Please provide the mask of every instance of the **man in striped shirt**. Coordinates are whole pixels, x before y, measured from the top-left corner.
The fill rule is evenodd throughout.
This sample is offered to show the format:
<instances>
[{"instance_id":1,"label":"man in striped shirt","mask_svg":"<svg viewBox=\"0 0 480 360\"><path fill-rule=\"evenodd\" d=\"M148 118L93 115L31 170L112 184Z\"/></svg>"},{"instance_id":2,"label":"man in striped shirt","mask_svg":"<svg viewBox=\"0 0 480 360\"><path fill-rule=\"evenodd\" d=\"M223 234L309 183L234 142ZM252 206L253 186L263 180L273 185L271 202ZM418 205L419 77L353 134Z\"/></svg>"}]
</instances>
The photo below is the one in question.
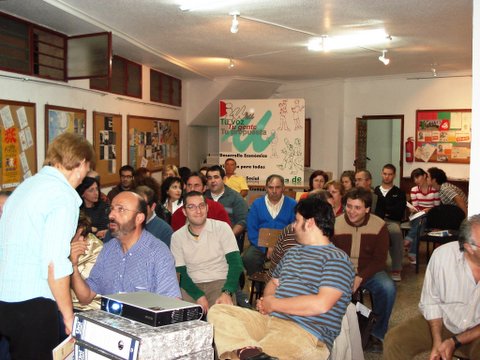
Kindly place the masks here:
<instances>
[{"instance_id":1,"label":"man in striped shirt","mask_svg":"<svg viewBox=\"0 0 480 360\"><path fill-rule=\"evenodd\" d=\"M467 197L461 189L447 181L447 177L444 171L436 167L428 168L428 174L427 181L430 186L439 191L440 199L442 204L447 205L454 205L460 208L464 212L465 216L467 215L468 201Z\"/></svg>"},{"instance_id":2,"label":"man in striped shirt","mask_svg":"<svg viewBox=\"0 0 480 360\"><path fill-rule=\"evenodd\" d=\"M432 254L426 272L419 307L421 314L406 321L389 331L386 337L384 359L389 360L413 359L415 355L430 350L430 359L452 359L453 354L470 359L479 359L480 347L480 213L464 221L460 228L459 241L451 242L438 247Z\"/></svg>"},{"instance_id":3,"label":"man in striped shirt","mask_svg":"<svg viewBox=\"0 0 480 360\"><path fill-rule=\"evenodd\" d=\"M350 301L354 275L352 264L346 254L331 243L330 239L333 235L335 218L331 204L322 200L310 197L299 202L296 207L296 217L294 225L295 234L300 245L290 249L273 272L273 277L266 286L263 297L257 301L257 312L239 307L220 305L213 305L208 315L208 321L214 325L214 337L220 359L260 360L277 359L325 359L329 357L333 342L340 332L342 318Z\"/></svg>"}]
</instances>

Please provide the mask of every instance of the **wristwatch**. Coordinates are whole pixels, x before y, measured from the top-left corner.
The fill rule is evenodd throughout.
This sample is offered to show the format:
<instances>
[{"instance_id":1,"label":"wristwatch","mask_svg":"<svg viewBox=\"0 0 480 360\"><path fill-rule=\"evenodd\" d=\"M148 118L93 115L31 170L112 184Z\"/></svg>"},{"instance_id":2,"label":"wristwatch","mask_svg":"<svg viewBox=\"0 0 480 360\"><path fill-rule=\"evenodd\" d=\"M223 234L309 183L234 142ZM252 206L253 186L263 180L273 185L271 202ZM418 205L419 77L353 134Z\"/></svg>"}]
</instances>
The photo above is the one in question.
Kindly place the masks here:
<instances>
[{"instance_id":1,"label":"wristwatch","mask_svg":"<svg viewBox=\"0 0 480 360\"><path fill-rule=\"evenodd\" d=\"M233 293L228 290L222 290L222 293L224 293L232 297Z\"/></svg>"},{"instance_id":2,"label":"wristwatch","mask_svg":"<svg viewBox=\"0 0 480 360\"><path fill-rule=\"evenodd\" d=\"M453 342L454 340L455 345L455 349L456 349L460 348L463 344L459 341L455 335L453 336L452 337Z\"/></svg>"}]
</instances>

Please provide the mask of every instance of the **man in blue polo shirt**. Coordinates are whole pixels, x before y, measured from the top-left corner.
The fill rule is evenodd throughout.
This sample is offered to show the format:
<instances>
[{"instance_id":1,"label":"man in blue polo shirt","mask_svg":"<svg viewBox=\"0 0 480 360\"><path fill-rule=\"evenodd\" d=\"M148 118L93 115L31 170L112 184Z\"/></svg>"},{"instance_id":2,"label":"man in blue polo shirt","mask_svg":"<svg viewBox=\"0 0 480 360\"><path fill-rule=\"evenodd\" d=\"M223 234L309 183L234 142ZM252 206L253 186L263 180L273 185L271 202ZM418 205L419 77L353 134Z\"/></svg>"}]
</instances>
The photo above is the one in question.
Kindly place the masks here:
<instances>
[{"instance_id":1,"label":"man in blue polo shirt","mask_svg":"<svg viewBox=\"0 0 480 360\"><path fill-rule=\"evenodd\" d=\"M136 193L126 191L119 194L113 199L109 216L110 222L110 231L115 238L105 244L88 278L84 280L78 270L78 257L86 251L86 242L81 238L74 240L71 246L71 259L74 270L72 276L72 287L82 305L87 304L98 294L109 294L121 292L147 291L166 296L181 297L175 270L175 266L173 256L166 245L144 229L147 207L145 200Z\"/></svg>"}]
</instances>

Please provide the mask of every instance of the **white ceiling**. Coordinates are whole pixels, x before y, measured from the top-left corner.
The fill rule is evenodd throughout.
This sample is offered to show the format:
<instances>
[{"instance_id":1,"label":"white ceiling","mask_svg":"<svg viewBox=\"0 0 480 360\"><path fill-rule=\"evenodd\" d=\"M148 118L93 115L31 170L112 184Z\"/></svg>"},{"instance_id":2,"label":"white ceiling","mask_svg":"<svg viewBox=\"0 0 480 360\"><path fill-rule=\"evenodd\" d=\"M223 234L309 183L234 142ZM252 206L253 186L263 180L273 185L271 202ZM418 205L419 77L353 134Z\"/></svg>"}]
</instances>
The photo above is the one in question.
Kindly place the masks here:
<instances>
[{"instance_id":1,"label":"white ceiling","mask_svg":"<svg viewBox=\"0 0 480 360\"><path fill-rule=\"evenodd\" d=\"M199 77L212 78L227 76L268 79L279 81L362 77L401 74L423 74L430 77L433 63L439 76L458 75L470 75L472 63L472 0L240 0L229 6L223 5L214 10L183 12L177 7L181 0L0 0L0 10L29 20L68 35L106 31L113 32L113 53L184 79ZM240 18L239 33L230 33L231 18L228 14L235 9L243 16L251 17L314 34L333 36L383 27L393 38L384 45L325 53L308 51L305 46L310 38L307 34ZM383 48L388 49L387 57L391 58L390 66L385 66L377 59ZM236 67L228 69L229 58L235 59Z\"/></svg>"}]
</instances>

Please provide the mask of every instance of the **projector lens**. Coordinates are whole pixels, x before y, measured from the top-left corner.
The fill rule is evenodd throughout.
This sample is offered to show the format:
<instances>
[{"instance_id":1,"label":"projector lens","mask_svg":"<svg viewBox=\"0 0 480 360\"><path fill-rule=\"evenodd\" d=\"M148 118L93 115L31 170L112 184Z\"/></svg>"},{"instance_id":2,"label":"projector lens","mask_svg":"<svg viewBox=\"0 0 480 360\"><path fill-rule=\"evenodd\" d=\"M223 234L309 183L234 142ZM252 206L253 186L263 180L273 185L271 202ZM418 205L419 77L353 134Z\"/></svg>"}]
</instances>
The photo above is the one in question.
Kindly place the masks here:
<instances>
[{"instance_id":1,"label":"projector lens","mask_svg":"<svg viewBox=\"0 0 480 360\"><path fill-rule=\"evenodd\" d=\"M122 312L122 305L121 303L110 300L107 304L106 309L107 312L117 315L120 315Z\"/></svg>"}]
</instances>

